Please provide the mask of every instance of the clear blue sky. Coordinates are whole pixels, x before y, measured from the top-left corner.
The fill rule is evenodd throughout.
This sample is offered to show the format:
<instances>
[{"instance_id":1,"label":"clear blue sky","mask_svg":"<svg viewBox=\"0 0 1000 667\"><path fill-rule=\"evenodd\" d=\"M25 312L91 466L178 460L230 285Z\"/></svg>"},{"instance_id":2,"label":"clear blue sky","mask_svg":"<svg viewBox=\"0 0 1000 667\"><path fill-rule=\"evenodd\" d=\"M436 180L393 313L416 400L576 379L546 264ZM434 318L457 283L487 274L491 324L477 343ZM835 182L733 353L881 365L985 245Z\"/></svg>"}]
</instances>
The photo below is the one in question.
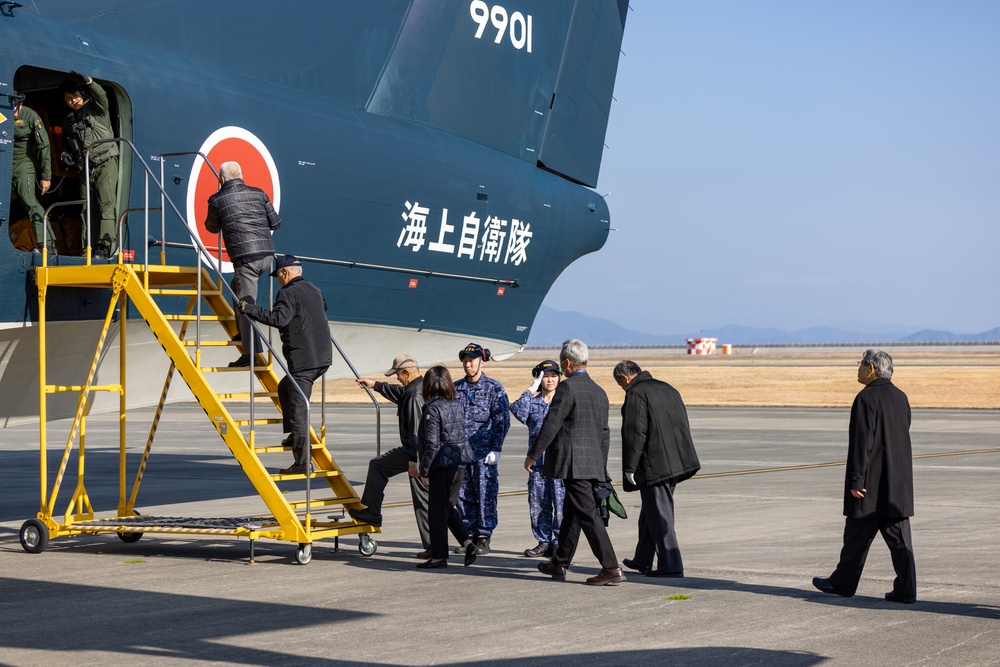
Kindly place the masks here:
<instances>
[{"instance_id":1,"label":"clear blue sky","mask_svg":"<svg viewBox=\"0 0 1000 667\"><path fill-rule=\"evenodd\" d=\"M639 331L685 333L728 324L791 329L827 325L875 332L902 328L935 328L973 334L1000 324L1000 1L927 0L631 1L598 191L608 192L614 231L602 251L579 260L559 278L545 304L613 320Z\"/></svg>"}]
</instances>

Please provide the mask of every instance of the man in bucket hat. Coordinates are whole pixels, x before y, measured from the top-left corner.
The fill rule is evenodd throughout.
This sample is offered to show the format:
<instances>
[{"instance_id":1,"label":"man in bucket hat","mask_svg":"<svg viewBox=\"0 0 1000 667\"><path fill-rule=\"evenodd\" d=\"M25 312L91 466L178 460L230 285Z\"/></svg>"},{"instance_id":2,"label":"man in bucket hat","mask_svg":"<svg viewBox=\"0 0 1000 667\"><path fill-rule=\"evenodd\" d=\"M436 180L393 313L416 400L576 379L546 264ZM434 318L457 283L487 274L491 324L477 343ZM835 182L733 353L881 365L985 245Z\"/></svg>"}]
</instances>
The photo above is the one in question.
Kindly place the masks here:
<instances>
[{"instance_id":1,"label":"man in bucket hat","mask_svg":"<svg viewBox=\"0 0 1000 667\"><path fill-rule=\"evenodd\" d=\"M420 480L416 464L418 447L418 429L422 414L423 403L422 390L423 380L418 363L410 354L399 354L393 361L389 370L383 374L387 377L396 376L400 384L394 384L365 377L357 379L358 386L373 389L387 399L396 404L401 445L390 450L370 460L361 502L367 509L348 508L348 513L357 521L382 526L381 508L385 489L390 478L402 473L408 473L414 512L423 549L416 557L423 559L430 558L430 537L428 519L428 489Z\"/></svg>"}]
</instances>

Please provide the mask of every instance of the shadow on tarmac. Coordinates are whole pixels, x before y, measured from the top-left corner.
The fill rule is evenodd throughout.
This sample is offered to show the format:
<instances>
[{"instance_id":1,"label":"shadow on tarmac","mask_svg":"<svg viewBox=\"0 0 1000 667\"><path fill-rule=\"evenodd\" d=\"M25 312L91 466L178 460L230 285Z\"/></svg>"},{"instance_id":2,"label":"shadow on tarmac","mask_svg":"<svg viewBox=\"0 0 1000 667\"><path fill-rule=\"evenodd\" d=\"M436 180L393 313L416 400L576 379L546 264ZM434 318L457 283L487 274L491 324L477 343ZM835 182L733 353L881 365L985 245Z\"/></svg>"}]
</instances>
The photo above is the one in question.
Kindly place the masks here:
<instances>
[{"instance_id":1,"label":"shadow on tarmac","mask_svg":"<svg viewBox=\"0 0 1000 667\"><path fill-rule=\"evenodd\" d=\"M284 631L303 631L303 647L313 653L319 645L330 646L330 650L364 653L364 642L346 642L337 650L325 639L343 623L377 616L379 614L285 604L214 598L83 585L32 581L0 577L0 590L5 591L0 609L6 608L4 635L0 642L2 650L29 650L41 648L70 656L85 647L88 653L108 653L123 657L234 663L249 665L324 665L336 667L372 664L368 662L240 646L241 636L274 635ZM447 665L500 665L540 667L571 663L575 665L642 665L671 663L690 664L758 664L805 667L825 662L826 658L809 652L719 646L592 653L437 663ZM14 613L18 605L29 604L37 608L61 609L59 604L72 599L73 616L57 619L58 631L48 624L40 626L34 616Z\"/></svg>"}]
</instances>

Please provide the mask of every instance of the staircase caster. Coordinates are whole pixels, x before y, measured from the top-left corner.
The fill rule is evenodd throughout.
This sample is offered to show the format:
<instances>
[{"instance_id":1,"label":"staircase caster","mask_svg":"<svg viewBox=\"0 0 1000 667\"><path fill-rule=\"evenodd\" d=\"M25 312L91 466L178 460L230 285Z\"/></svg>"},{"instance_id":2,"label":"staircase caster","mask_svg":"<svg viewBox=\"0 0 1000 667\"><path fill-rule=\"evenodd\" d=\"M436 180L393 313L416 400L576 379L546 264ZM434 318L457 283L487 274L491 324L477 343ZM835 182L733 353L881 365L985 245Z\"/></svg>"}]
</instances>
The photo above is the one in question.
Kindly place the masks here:
<instances>
[{"instance_id":1,"label":"staircase caster","mask_svg":"<svg viewBox=\"0 0 1000 667\"><path fill-rule=\"evenodd\" d=\"M377 551L377 542L371 539L368 534L360 534L359 549L360 552L363 556L368 557L373 556Z\"/></svg>"},{"instance_id":2,"label":"staircase caster","mask_svg":"<svg viewBox=\"0 0 1000 667\"><path fill-rule=\"evenodd\" d=\"M143 534L142 532L118 532L117 534L121 541L129 544L134 543L138 541L142 538Z\"/></svg>"},{"instance_id":3,"label":"staircase caster","mask_svg":"<svg viewBox=\"0 0 1000 667\"><path fill-rule=\"evenodd\" d=\"M20 542L22 547L26 552L35 554L43 552L47 547L49 540L49 531L47 526L41 521L37 519L30 519L25 521L20 530Z\"/></svg>"},{"instance_id":4,"label":"staircase caster","mask_svg":"<svg viewBox=\"0 0 1000 667\"><path fill-rule=\"evenodd\" d=\"M304 543L299 545L295 553L295 559L298 564L302 565L306 565L311 562L312 555L311 551L312 543Z\"/></svg>"}]
</instances>

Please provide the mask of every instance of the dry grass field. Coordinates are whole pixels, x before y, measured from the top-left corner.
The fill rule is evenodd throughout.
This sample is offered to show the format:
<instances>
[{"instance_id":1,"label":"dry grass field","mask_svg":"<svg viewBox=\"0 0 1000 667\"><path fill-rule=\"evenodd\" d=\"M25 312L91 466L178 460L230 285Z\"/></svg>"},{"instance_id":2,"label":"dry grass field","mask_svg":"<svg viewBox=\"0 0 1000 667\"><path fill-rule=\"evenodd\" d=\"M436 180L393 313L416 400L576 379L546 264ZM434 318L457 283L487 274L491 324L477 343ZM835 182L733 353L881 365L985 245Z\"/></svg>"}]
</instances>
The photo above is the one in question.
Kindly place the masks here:
<instances>
[{"instance_id":1,"label":"dry grass field","mask_svg":"<svg viewBox=\"0 0 1000 667\"><path fill-rule=\"evenodd\" d=\"M655 350L637 350L611 353L600 350L592 352L589 367L592 377L605 388L613 405L620 405L624 393L612 379L612 368L622 358L630 358L654 376L676 386L688 406L823 407L849 407L860 387L855 378L860 350L768 352L764 354L738 352L732 355L692 356ZM893 382L907 393L913 408L955 408L1000 409L1000 352L993 348L979 351L956 348L944 348L933 351L893 350L894 372ZM484 372L502 382L512 400L520 395L531 383L530 369L545 357L527 352L504 361L487 363ZM327 385L328 400L339 403L359 403L368 399L353 381L339 380ZM458 361L448 366L456 380L463 374Z\"/></svg>"}]
</instances>

